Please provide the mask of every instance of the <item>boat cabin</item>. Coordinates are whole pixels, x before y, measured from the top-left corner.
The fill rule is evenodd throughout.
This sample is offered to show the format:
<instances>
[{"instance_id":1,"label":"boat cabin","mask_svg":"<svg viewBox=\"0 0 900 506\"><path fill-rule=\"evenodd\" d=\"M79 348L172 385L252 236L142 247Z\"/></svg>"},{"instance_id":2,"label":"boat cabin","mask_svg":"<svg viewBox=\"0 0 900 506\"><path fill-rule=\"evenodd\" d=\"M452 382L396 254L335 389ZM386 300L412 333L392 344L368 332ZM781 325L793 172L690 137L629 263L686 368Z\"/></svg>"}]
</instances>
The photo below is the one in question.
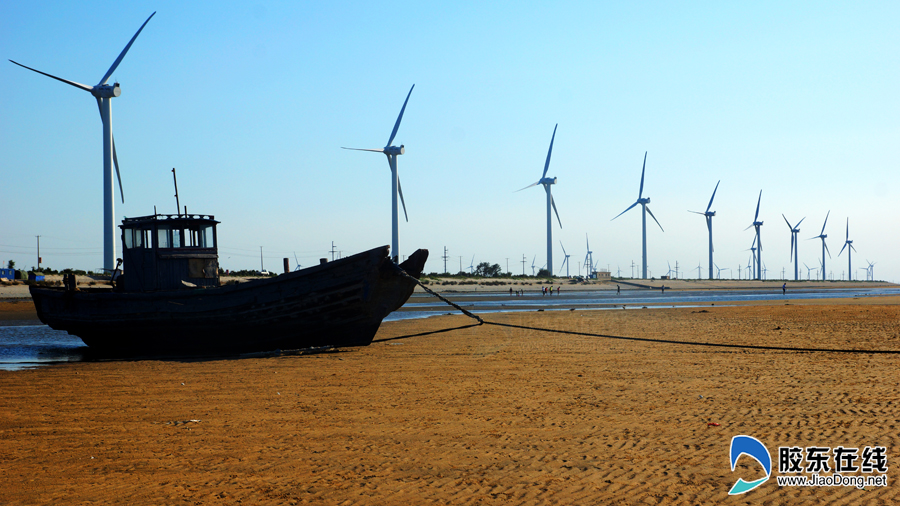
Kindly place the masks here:
<instances>
[{"instance_id":1,"label":"boat cabin","mask_svg":"<svg viewBox=\"0 0 900 506\"><path fill-rule=\"evenodd\" d=\"M144 291L167 290L198 287L219 286L216 226L219 222L211 215L165 215L155 214L150 216L131 218L124 218L121 226L123 246L123 273L117 282L122 291Z\"/></svg>"}]
</instances>

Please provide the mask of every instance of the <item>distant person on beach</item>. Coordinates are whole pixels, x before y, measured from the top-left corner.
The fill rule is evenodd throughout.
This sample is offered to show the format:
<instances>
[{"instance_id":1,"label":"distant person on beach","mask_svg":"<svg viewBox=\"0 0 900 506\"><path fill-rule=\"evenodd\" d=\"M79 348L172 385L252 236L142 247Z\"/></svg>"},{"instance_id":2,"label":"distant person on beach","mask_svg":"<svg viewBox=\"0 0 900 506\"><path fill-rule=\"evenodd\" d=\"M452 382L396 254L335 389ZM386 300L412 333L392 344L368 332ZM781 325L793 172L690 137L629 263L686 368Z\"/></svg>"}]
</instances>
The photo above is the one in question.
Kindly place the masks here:
<instances>
[{"instance_id":1,"label":"distant person on beach","mask_svg":"<svg viewBox=\"0 0 900 506\"><path fill-rule=\"evenodd\" d=\"M665 287L663 284L661 287L661 293L663 293L664 295Z\"/></svg>"},{"instance_id":2,"label":"distant person on beach","mask_svg":"<svg viewBox=\"0 0 900 506\"><path fill-rule=\"evenodd\" d=\"M783 291L783 295L786 295L786 283L783 283L782 289Z\"/></svg>"},{"instance_id":3,"label":"distant person on beach","mask_svg":"<svg viewBox=\"0 0 900 506\"><path fill-rule=\"evenodd\" d=\"M621 294L620 293L620 288L618 284L617 286L617 295Z\"/></svg>"},{"instance_id":4,"label":"distant person on beach","mask_svg":"<svg viewBox=\"0 0 900 506\"><path fill-rule=\"evenodd\" d=\"M513 294L513 289L514 288L510 287L509 292L510 296L514 295Z\"/></svg>"}]
</instances>

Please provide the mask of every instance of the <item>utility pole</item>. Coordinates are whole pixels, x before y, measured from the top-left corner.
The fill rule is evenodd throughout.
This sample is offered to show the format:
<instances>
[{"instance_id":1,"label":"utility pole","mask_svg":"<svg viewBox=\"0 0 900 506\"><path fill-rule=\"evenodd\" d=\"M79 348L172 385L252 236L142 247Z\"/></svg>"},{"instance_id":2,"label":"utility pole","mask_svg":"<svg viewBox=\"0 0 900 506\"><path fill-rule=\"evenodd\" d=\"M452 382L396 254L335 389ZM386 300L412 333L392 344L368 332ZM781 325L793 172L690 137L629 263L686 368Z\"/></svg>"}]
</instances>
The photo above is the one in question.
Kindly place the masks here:
<instances>
[{"instance_id":1,"label":"utility pole","mask_svg":"<svg viewBox=\"0 0 900 506\"><path fill-rule=\"evenodd\" d=\"M37 241L37 270L40 270L41 259L40 252L40 235L36 235Z\"/></svg>"},{"instance_id":2,"label":"utility pole","mask_svg":"<svg viewBox=\"0 0 900 506\"><path fill-rule=\"evenodd\" d=\"M507 268L506 272L508 273L510 272L509 269L509 259L507 256L506 260L506 264Z\"/></svg>"},{"instance_id":3,"label":"utility pole","mask_svg":"<svg viewBox=\"0 0 900 506\"><path fill-rule=\"evenodd\" d=\"M457 272L462 272L461 262L462 256L459 256L459 263L460 261L459 265L460 267L459 266L459 271Z\"/></svg>"},{"instance_id":4,"label":"utility pole","mask_svg":"<svg viewBox=\"0 0 900 506\"><path fill-rule=\"evenodd\" d=\"M448 251L446 245L444 248L444 254L442 258L443 258L444 262L444 271L446 275L447 273L447 267Z\"/></svg>"},{"instance_id":5,"label":"utility pole","mask_svg":"<svg viewBox=\"0 0 900 506\"><path fill-rule=\"evenodd\" d=\"M260 246L260 250L261 268L261 272L265 270L264 268L263 261L263 246Z\"/></svg>"},{"instance_id":6,"label":"utility pole","mask_svg":"<svg viewBox=\"0 0 900 506\"><path fill-rule=\"evenodd\" d=\"M522 259L523 268L522 275L525 276L525 271L526 257L523 253L523 261Z\"/></svg>"},{"instance_id":7,"label":"utility pole","mask_svg":"<svg viewBox=\"0 0 900 506\"><path fill-rule=\"evenodd\" d=\"M331 260L334 261L335 247L333 240L332 242L332 247L330 252L331 254Z\"/></svg>"}]
</instances>

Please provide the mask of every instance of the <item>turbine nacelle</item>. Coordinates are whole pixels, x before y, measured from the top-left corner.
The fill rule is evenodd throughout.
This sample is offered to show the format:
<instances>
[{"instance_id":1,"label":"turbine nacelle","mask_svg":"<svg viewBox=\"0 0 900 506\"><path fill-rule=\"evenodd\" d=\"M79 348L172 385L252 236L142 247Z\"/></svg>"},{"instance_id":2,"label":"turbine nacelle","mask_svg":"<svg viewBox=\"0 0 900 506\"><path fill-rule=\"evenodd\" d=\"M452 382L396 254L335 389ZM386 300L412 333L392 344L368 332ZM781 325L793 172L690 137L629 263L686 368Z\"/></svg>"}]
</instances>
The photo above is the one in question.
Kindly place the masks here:
<instances>
[{"instance_id":1,"label":"turbine nacelle","mask_svg":"<svg viewBox=\"0 0 900 506\"><path fill-rule=\"evenodd\" d=\"M399 147L393 146L388 146L383 149L383 152L387 155L401 155L405 154L405 148L403 144Z\"/></svg>"},{"instance_id":2,"label":"turbine nacelle","mask_svg":"<svg viewBox=\"0 0 900 506\"><path fill-rule=\"evenodd\" d=\"M558 178L555 177L551 178L546 177L539 180L538 183L545 185L549 185L556 184Z\"/></svg>"},{"instance_id":3,"label":"turbine nacelle","mask_svg":"<svg viewBox=\"0 0 900 506\"><path fill-rule=\"evenodd\" d=\"M639 204L645 205L650 203L650 198L639 198L636 202Z\"/></svg>"},{"instance_id":4,"label":"turbine nacelle","mask_svg":"<svg viewBox=\"0 0 900 506\"><path fill-rule=\"evenodd\" d=\"M91 88L91 94L97 98L112 98L121 96L121 91L119 83L115 82L114 85L98 85Z\"/></svg>"}]
</instances>

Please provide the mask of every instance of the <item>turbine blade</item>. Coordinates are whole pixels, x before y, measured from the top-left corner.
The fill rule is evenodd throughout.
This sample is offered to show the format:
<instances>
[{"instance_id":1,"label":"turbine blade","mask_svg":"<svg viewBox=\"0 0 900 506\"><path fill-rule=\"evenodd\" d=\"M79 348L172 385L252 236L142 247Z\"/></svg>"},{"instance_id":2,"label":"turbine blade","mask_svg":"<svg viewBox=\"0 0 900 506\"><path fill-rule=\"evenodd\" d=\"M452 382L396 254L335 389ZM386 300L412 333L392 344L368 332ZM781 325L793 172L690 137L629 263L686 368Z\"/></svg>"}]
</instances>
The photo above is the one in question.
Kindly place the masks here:
<instances>
[{"instance_id":1,"label":"turbine blade","mask_svg":"<svg viewBox=\"0 0 900 506\"><path fill-rule=\"evenodd\" d=\"M639 191L639 200L642 196L642 191L644 183L644 177L646 164L647 152L646 150L643 164L642 173Z\"/></svg>"},{"instance_id":2,"label":"turbine blade","mask_svg":"<svg viewBox=\"0 0 900 506\"><path fill-rule=\"evenodd\" d=\"M386 147L391 146L397 132L399 128L407 103L415 85L413 84L405 100L395 124L388 142L387 141Z\"/></svg>"},{"instance_id":3,"label":"turbine blade","mask_svg":"<svg viewBox=\"0 0 900 506\"><path fill-rule=\"evenodd\" d=\"M754 222L758 221L758 214L761 200L761 196L762 190L761 190L759 195L758 202L755 215Z\"/></svg>"},{"instance_id":4,"label":"turbine blade","mask_svg":"<svg viewBox=\"0 0 900 506\"><path fill-rule=\"evenodd\" d=\"M707 208L705 212L709 212L709 208L710 209L717 190L717 188L720 182L720 179L716 186L713 193Z\"/></svg>"},{"instance_id":5,"label":"turbine blade","mask_svg":"<svg viewBox=\"0 0 900 506\"><path fill-rule=\"evenodd\" d=\"M845 239L845 240L849 240L849 218L847 218L846 234Z\"/></svg>"},{"instance_id":6,"label":"turbine blade","mask_svg":"<svg viewBox=\"0 0 900 506\"><path fill-rule=\"evenodd\" d=\"M825 247L825 249L829 257L830 258L831 258L830 251L828 247L827 248L827 243L824 242L824 238L823 240L823 244Z\"/></svg>"},{"instance_id":7,"label":"turbine blade","mask_svg":"<svg viewBox=\"0 0 900 506\"><path fill-rule=\"evenodd\" d=\"M101 80L99 85L105 85L132 45L135 40L149 21L155 14L155 10L147 19L138 30L123 50L115 61Z\"/></svg>"},{"instance_id":8,"label":"turbine blade","mask_svg":"<svg viewBox=\"0 0 900 506\"><path fill-rule=\"evenodd\" d=\"M827 220L830 214L830 210L829 210L826 216L825 222L823 224L822 230L820 233L820 235L824 235L825 225L826 227L827 221Z\"/></svg>"},{"instance_id":9,"label":"turbine blade","mask_svg":"<svg viewBox=\"0 0 900 506\"><path fill-rule=\"evenodd\" d=\"M406 222L408 222L408 217L404 199L402 191L402 188L400 184L399 175L398 177L398 191L400 199L403 209Z\"/></svg>"},{"instance_id":10,"label":"turbine blade","mask_svg":"<svg viewBox=\"0 0 900 506\"><path fill-rule=\"evenodd\" d=\"M563 251L565 256L567 256L566 253L566 252L563 245L561 241L560 240L561 247Z\"/></svg>"},{"instance_id":11,"label":"turbine blade","mask_svg":"<svg viewBox=\"0 0 900 506\"><path fill-rule=\"evenodd\" d=\"M845 242L843 247L842 248L839 253L839 257L841 255L844 250L847 246L848 243Z\"/></svg>"},{"instance_id":12,"label":"turbine blade","mask_svg":"<svg viewBox=\"0 0 900 506\"><path fill-rule=\"evenodd\" d=\"M796 224L794 228L799 228L800 224L805 220L805 217L803 218Z\"/></svg>"},{"instance_id":13,"label":"turbine blade","mask_svg":"<svg viewBox=\"0 0 900 506\"><path fill-rule=\"evenodd\" d=\"M782 214L783 217L786 223L789 228L789 229L793 230L793 228L788 221L784 215Z\"/></svg>"},{"instance_id":14,"label":"turbine blade","mask_svg":"<svg viewBox=\"0 0 900 506\"><path fill-rule=\"evenodd\" d=\"M365 151L372 152L384 153L384 149L382 148L378 149L374 149L354 148L342 147L342 149L353 150Z\"/></svg>"},{"instance_id":15,"label":"turbine blade","mask_svg":"<svg viewBox=\"0 0 900 506\"><path fill-rule=\"evenodd\" d=\"M556 214L558 221L560 225L560 228L562 228L560 217L559 217L557 209L555 205L555 200L551 193L550 198L551 204L555 214Z\"/></svg>"},{"instance_id":16,"label":"turbine blade","mask_svg":"<svg viewBox=\"0 0 900 506\"><path fill-rule=\"evenodd\" d=\"M79 83L61 78L52 75L26 66L18 63L12 60L8 60L11 62L19 66L35 72L49 77L81 89L90 92L94 89L90 86Z\"/></svg>"},{"instance_id":17,"label":"turbine blade","mask_svg":"<svg viewBox=\"0 0 900 506\"><path fill-rule=\"evenodd\" d=\"M614 220L626 212L638 205L638 202L636 202L634 203L621 213L615 217L611 220L609 221L613 221Z\"/></svg>"},{"instance_id":18,"label":"turbine blade","mask_svg":"<svg viewBox=\"0 0 900 506\"><path fill-rule=\"evenodd\" d=\"M793 260L794 256L794 235L792 232L791 239L791 252L789 260Z\"/></svg>"},{"instance_id":19,"label":"turbine blade","mask_svg":"<svg viewBox=\"0 0 900 506\"><path fill-rule=\"evenodd\" d=\"M558 126L558 122L554 128L553 134L551 140L550 146L548 152L542 177L542 179L546 177L548 170L551 157L553 144L555 139L555 134Z\"/></svg>"},{"instance_id":20,"label":"turbine blade","mask_svg":"<svg viewBox=\"0 0 900 506\"><path fill-rule=\"evenodd\" d=\"M589 245L588 235L586 232L586 246L588 251L590 250Z\"/></svg>"},{"instance_id":21,"label":"turbine blade","mask_svg":"<svg viewBox=\"0 0 900 506\"><path fill-rule=\"evenodd\" d=\"M853 251L857 251L853 245L851 244L849 244L850 247Z\"/></svg>"},{"instance_id":22,"label":"turbine blade","mask_svg":"<svg viewBox=\"0 0 900 506\"><path fill-rule=\"evenodd\" d=\"M114 139L114 136L112 139L113 156L113 160L119 187L120 189L120 194L123 205L124 203L124 194L119 167Z\"/></svg>"},{"instance_id":23,"label":"turbine blade","mask_svg":"<svg viewBox=\"0 0 900 506\"><path fill-rule=\"evenodd\" d=\"M645 206L645 207L647 211L663 232L664 232L664 230L662 226L660 225L658 221L648 207Z\"/></svg>"},{"instance_id":24,"label":"turbine blade","mask_svg":"<svg viewBox=\"0 0 900 506\"><path fill-rule=\"evenodd\" d=\"M522 191L523 190L537 185L540 184L540 181L537 181L537 182L515 191L516 192Z\"/></svg>"}]
</instances>

